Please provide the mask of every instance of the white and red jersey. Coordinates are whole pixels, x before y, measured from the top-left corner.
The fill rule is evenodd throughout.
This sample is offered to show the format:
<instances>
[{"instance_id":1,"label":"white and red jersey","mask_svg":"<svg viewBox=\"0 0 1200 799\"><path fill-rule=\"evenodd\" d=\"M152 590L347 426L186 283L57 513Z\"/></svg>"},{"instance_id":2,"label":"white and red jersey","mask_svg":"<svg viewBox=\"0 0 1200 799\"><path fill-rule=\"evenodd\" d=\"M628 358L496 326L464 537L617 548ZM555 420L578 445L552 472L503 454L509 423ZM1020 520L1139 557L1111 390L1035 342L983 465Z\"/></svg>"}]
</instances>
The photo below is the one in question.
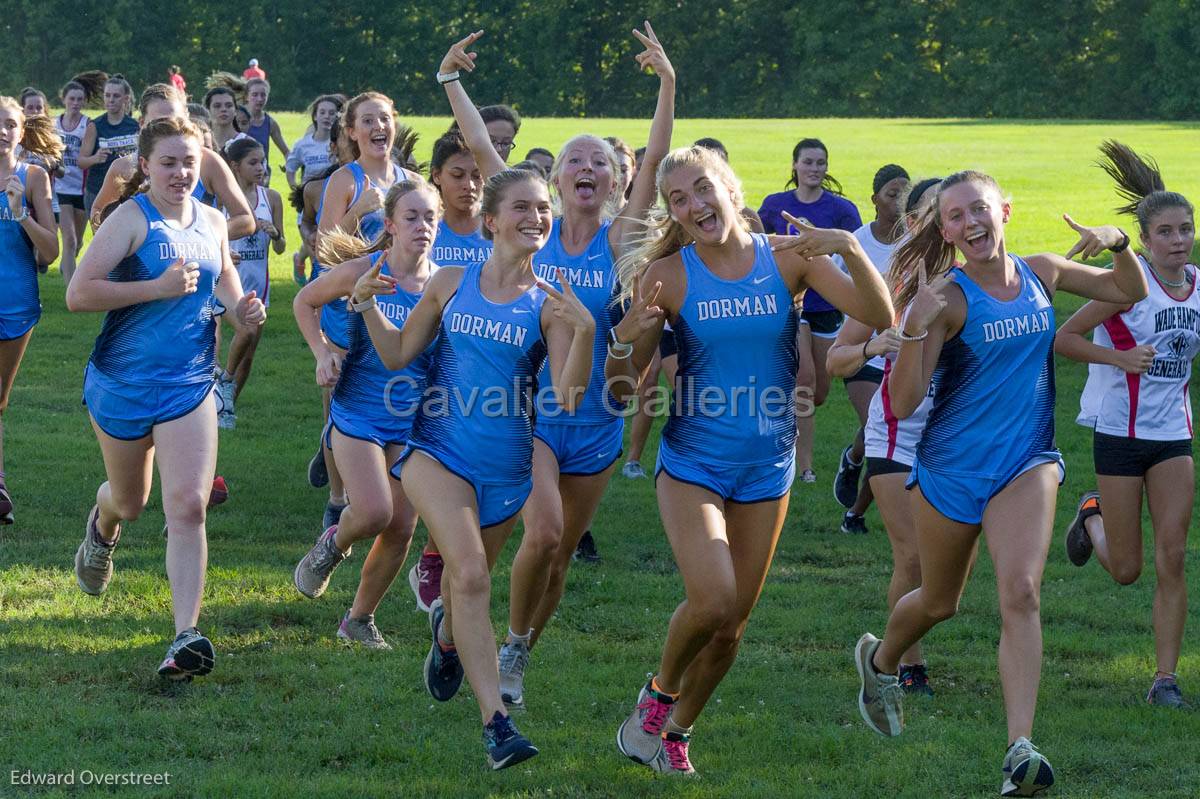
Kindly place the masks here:
<instances>
[{"instance_id":1,"label":"white and red jersey","mask_svg":"<svg viewBox=\"0 0 1200 799\"><path fill-rule=\"evenodd\" d=\"M1200 351L1200 295L1196 290L1196 266L1185 267L1190 286L1187 298L1177 299L1169 295L1148 263L1139 257L1149 285L1148 296L1126 310L1111 317L1095 328L1093 340L1096 345L1124 351L1142 345L1151 345L1157 353L1150 367L1144 374L1134 374L1106 364L1089 364L1089 374L1081 399L1081 410L1076 422L1109 435L1157 441L1192 439L1192 412L1188 388L1192 361Z\"/></svg>"},{"instance_id":2,"label":"white and red jersey","mask_svg":"<svg viewBox=\"0 0 1200 799\"><path fill-rule=\"evenodd\" d=\"M917 446L922 436L931 406L934 389L932 380L926 395L912 415L904 419L897 418L891 409L890 380L896 356L893 352L883 357L883 379L877 391L872 397L864 430L865 452L867 457L888 459L910 466L915 460Z\"/></svg>"}]
</instances>

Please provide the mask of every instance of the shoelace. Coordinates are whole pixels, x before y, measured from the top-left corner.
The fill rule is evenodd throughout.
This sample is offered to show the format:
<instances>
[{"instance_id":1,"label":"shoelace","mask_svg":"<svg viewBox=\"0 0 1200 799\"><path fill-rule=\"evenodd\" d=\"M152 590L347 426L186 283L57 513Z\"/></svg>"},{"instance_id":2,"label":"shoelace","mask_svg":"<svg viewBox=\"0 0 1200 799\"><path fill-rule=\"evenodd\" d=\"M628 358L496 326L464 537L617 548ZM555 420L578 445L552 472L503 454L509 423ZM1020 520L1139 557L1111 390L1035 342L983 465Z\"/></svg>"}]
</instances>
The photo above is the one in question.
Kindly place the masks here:
<instances>
[{"instance_id":1,"label":"shoelace","mask_svg":"<svg viewBox=\"0 0 1200 799\"><path fill-rule=\"evenodd\" d=\"M314 571L324 576L345 556L337 547L334 541L335 535L330 535L322 540L313 564Z\"/></svg>"},{"instance_id":2,"label":"shoelace","mask_svg":"<svg viewBox=\"0 0 1200 799\"><path fill-rule=\"evenodd\" d=\"M373 615L369 615L364 619L360 621L367 634L368 639L373 643L384 643L383 637L375 624Z\"/></svg>"},{"instance_id":3,"label":"shoelace","mask_svg":"<svg viewBox=\"0 0 1200 799\"><path fill-rule=\"evenodd\" d=\"M86 565L90 568L104 570L111 560L114 542L109 546L104 546L91 539L90 544L86 549ZM89 529L89 539L93 534Z\"/></svg>"},{"instance_id":4,"label":"shoelace","mask_svg":"<svg viewBox=\"0 0 1200 799\"><path fill-rule=\"evenodd\" d=\"M881 701L886 704L899 704L904 694L903 687L899 682L893 682L889 681L878 686L878 695Z\"/></svg>"},{"instance_id":5,"label":"shoelace","mask_svg":"<svg viewBox=\"0 0 1200 799\"><path fill-rule=\"evenodd\" d=\"M638 705L637 709L646 712L641 725L644 732L654 735L659 735L664 727L672 706L658 700L652 695L650 695Z\"/></svg>"},{"instance_id":6,"label":"shoelace","mask_svg":"<svg viewBox=\"0 0 1200 799\"><path fill-rule=\"evenodd\" d=\"M691 770L691 766L688 754L689 741L687 739L677 740L665 739L663 742L663 748L670 766L674 770L687 772Z\"/></svg>"},{"instance_id":7,"label":"shoelace","mask_svg":"<svg viewBox=\"0 0 1200 799\"><path fill-rule=\"evenodd\" d=\"M511 720L508 716L500 716L499 718L495 718L490 725L492 740L498 745L506 742L518 734Z\"/></svg>"},{"instance_id":8,"label":"shoelace","mask_svg":"<svg viewBox=\"0 0 1200 799\"><path fill-rule=\"evenodd\" d=\"M514 674L518 677L523 677L523 672L527 665L529 656L527 648L510 645L502 647L500 655L500 671Z\"/></svg>"}]
</instances>

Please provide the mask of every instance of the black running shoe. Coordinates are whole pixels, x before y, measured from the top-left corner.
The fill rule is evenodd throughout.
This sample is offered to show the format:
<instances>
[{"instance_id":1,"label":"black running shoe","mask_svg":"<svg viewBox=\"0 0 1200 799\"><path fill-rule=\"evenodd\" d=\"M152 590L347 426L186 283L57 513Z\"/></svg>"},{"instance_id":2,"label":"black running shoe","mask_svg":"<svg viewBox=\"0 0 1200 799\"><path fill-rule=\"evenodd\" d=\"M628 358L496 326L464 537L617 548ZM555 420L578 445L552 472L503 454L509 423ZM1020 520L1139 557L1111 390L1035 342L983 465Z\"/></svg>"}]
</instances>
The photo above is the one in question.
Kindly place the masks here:
<instances>
[{"instance_id":1,"label":"black running shoe","mask_svg":"<svg viewBox=\"0 0 1200 799\"><path fill-rule=\"evenodd\" d=\"M596 564L601 561L591 532L588 529L582 536L572 557L573 560L587 563Z\"/></svg>"},{"instance_id":2,"label":"black running shoe","mask_svg":"<svg viewBox=\"0 0 1200 799\"><path fill-rule=\"evenodd\" d=\"M1090 559L1093 549L1093 544L1086 530L1085 522L1087 518L1101 514L1098 491L1088 491L1081 496L1077 508L1077 512L1067 530L1065 541L1066 549L1070 562L1076 566L1083 566Z\"/></svg>"},{"instance_id":3,"label":"black running shoe","mask_svg":"<svg viewBox=\"0 0 1200 799\"><path fill-rule=\"evenodd\" d=\"M429 694L439 701L449 701L457 692L465 675L456 648L443 649L439 639L439 631L444 619L444 613L440 596L432 605L429 614L432 643L424 665L424 681Z\"/></svg>"},{"instance_id":4,"label":"black running shoe","mask_svg":"<svg viewBox=\"0 0 1200 799\"><path fill-rule=\"evenodd\" d=\"M7 525L13 524L15 520L14 515L14 506L10 495L5 485L0 482L0 524Z\"/></svg>"},{"instance_id":5,"label":"black running shoe","mask_svg":"<svg viewBox=\"0 0 1200 799\"><path fill-rule=\"evenodd\" d=\"M318 448L316 453L310 461L308 465L307 478L310 485L315 488L325 487L329 481L329 477L325 461L323 445Z\"/></svg>"},{"instance_id":6,"label":"black running shoe","mask_svg":"<svg viewBox=\"0 0 1200 799\"><path fill-rule=\"evenodd\" d=\"M483 740L487 753L489 766L494 770L499 770L527 760L538 754L539 750L517 730L510 717L503 715L497 710L491 720L483 729Z\"/></svg>"},{"instance_id":7,"label":"black running shoe","mask_svg":"<svg viewBox=\"0 0 1200 799\"><path fill-rule=\"evenodd\" d=\"M206 675L211 672L215 662L215 653L211 642L199 632L197 628L193 627L178 634L171 645L164 660L157 669L159 675L175 681L190 681L193 677Z\"/></svg>"},{"instance_id":8,"label":"black running shoe","mask_svg":"<svg viewBox=\"0 0 1200 799\"><path fill-rule=\"evenodd\" d=\"M912 665L902 664L899 670L899 681L906 694L920 694L932 697L934 693L929 684L927 670L925 664L916 664Z\"/></svg>"},{"instance_id":9,"label":"black running shoe","mask_svg":"<svg viewBox=\"0 0 1200 799\"><path fill-rule=\"evenodd\" d=\"M845 508L852 508L857 500L859 491L859 481L863 467L862 459L856 464L850 460L851 446L847 446L842 452L838 469L833 486L835 499Z\"/></svg>"},{"instance_id":10,"label":"black running shoe","mask_svg":"<svg viewBox=\"0 0 1200 799\"><path fill-rule=\"evenodd\" d=\"M869 531L865 523L865 517L848 512L844 516L840 528L841 532L846 534L867 535Z\"/></svg>"}]
</instances>

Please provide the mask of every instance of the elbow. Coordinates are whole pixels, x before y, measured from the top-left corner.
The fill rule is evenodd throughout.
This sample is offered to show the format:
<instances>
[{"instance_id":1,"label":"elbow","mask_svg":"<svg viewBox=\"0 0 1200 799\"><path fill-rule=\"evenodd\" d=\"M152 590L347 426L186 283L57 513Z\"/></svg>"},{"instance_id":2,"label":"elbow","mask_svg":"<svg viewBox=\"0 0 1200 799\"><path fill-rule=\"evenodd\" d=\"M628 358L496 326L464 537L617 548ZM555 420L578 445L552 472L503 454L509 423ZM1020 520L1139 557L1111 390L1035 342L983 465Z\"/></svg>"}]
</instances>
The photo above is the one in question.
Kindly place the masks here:
<instances>
[{"instance_id":1,"label":"elbow","mask_svg":"<svg viewBox=\"0 0 1200 799\"><path fill-rule=\"evenodd\" d=\"M81 294L81 292L77 287L84 281L77 276L69 285L65 297L65 303L69 312L84 312L90 310Z\"/></svg>"},{"instance_id":2,"label":"elbow","mask_svg":"<svg viewBox=\"0 0 1200 799\"><path fill-rule=\"evenodd\" d=\"M377 348L377 352L380 358L381 363L390 371L398 371L404 368L408 365L406 361L392 353L387 352L383 349Z\"/></svg>"}]
</instances>

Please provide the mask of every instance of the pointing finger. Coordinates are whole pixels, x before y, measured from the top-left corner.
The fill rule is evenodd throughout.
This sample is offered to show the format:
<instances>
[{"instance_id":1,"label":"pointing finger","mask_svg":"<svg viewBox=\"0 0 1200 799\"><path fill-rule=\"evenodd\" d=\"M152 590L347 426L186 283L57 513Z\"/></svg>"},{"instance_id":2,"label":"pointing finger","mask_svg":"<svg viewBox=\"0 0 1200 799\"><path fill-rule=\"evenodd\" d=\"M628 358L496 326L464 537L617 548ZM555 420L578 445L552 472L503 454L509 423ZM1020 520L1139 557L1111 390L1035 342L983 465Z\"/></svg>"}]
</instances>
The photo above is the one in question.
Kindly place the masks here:
<instances>
[{"instance_id":1,"label":"pointing finger","mask_svg":"<svg viewBox=\"0 0 1200 799\"><path fill-rule=\"evenodd\" d=\"M555 289L548 283L542 279L538 279L535 284L551 298L561 302L563 299L563 295Z\"/></svg>"},{"instance_id":2,"label":"pointing finger","mask_svg":"<svg viewBox=\"0 0 1200 799\"><path fill-rule=\"evenodd\" d=\"M1079 233L1083 233L1087 232L1087 228L1079 224L1068 214L1064 213L1063 218L1069 226Z\"/></svg>"}]
</instances>

